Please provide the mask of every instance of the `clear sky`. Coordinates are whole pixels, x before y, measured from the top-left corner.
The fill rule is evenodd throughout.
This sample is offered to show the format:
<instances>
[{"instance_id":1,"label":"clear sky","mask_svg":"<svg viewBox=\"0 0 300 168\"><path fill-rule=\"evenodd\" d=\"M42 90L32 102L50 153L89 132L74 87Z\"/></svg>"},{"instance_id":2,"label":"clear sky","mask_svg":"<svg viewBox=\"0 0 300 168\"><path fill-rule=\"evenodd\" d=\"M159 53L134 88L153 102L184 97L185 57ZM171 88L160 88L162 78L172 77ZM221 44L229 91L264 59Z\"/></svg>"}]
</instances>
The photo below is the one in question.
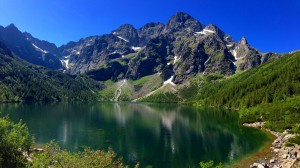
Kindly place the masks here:
<instances>
[{"instance_id":1,"label":"clear sky","mask_svg":"<svg viewBox=\"0 0 300 168\"><path fill-rule=\"evenodd\" d=\"M300 0L196 0L0 0L0 25L6 26L13 22L21 31L27 31L37 38L53 42L59 46L70 41L76 41L83 37L94 35L100 35L108 33L115 29L122 24L129 23L139 28L148 22L161 22L166 23L170 17L178 11L187 12L202 23L206 25L212 23L218 26L225 32L231 35L236 42L244 35L250 44L263 52L274 51L280 53L300 49Z\"/></svg>"}]
</instances>

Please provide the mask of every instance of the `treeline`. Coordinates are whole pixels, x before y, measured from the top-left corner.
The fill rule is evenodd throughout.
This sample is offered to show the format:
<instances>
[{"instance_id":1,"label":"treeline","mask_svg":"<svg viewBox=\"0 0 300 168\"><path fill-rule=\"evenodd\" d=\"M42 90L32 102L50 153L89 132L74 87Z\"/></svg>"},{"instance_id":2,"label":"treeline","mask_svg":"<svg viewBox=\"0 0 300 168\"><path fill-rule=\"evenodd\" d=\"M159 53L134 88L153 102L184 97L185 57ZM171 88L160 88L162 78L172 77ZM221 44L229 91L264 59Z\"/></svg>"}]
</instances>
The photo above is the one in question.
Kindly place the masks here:
<instances>
[{"instance_id":1,"label":"treeline","mask_svg":"<svg viewBox=\"0 0 300 168\"><path fill-rule=\"evenodd\" d=\"M26 62L13 55L3 44L0 44L0 102L11 102L34 101L61 101L84 100L93 100L97 99L97 94L95 94L99 89L99 84L95 81L83 76L74 76L61 73L62 72L48 70L42 67L33 65Z\"/></svg>"}]
</instances>

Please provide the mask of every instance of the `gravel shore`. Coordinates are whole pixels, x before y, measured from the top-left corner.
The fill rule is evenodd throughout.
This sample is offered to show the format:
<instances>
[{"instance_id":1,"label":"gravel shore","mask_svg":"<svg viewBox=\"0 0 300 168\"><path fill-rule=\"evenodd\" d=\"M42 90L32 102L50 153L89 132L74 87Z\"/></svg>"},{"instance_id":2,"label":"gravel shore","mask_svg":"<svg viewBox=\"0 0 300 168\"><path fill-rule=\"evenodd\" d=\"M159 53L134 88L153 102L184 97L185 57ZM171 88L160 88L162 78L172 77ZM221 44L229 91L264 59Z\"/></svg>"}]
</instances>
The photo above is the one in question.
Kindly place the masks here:
<instances>
[{"instance_id":1,"label":"gravel shore","mask_svg":"<svg viewBox=\"0 0 300 168\"><path fill-rule=\"evenodd\" d=\"M275 132L267 129L264 129L263 126L264 122L256 122L258 123L253 123L249 124L245 123L244 126L258 128L263 129L269 132L275 136L276 136L276 139L274 140L270 149L272 154L272 158L263 158L248 166L251 168L300 168L300 161L299 163L300 157L299 158L300 153L300 146L296 145L291 147L286 147L285 144L288 140L288 139L297 136L294 134L289 134L287 130L282 133ZM295 152L297 152L297 159L295 156Z\"/></svg>"}]
</instances>

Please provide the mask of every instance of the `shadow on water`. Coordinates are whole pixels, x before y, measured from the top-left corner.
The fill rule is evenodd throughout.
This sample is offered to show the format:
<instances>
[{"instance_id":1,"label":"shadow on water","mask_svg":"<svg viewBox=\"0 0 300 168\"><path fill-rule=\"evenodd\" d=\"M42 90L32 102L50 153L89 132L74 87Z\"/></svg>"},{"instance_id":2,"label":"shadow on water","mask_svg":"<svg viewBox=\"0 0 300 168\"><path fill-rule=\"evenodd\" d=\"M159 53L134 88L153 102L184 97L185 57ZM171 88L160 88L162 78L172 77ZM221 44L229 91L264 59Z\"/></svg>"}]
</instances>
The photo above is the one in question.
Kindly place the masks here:
<instances>
[{"instance_id":1,"label":"shadow on water","mask_svg":"<svg viewBox=\"0 0 300 168\"><path fill-rule=\"evenodd\" d=\"M202 109L174 104L150 104L128 103L88 103L83 103L38 104L6 104L0 105L0 110L5 114L9 114L10 118L15 121L22 119L27 125L30 131L35 137L36 143L43 144L54 139L64 148L73 151L82 150L82 146L88 146L94 149L107 149L109 146L121 156L127 164L135 164L138 160L142 167L148 166L157 167L198 167L200 161L205 161L214 160L215 162L230 163L235 161L255 151L267 141L268 137L266 134L255 129L239 126L237 113L218 109Z\"/></svg>"}]
</instances>

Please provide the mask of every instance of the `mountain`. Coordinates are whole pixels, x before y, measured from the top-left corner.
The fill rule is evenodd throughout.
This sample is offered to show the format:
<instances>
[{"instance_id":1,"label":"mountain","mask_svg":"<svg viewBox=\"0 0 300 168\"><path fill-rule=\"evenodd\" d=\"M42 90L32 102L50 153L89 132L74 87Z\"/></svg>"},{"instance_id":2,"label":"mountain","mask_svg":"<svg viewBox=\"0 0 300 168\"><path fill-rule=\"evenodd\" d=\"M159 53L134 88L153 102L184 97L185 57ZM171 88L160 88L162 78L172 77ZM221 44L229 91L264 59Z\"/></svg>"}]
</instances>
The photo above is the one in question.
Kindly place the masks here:
<instances>
[{"instance_id":1,"label":"mountain","mask_svg":"<svg viewBox=\"0 0 300 168\"><path fill-rule=\"evenodd\" d=\"M43 67L34 65L27 62L14 55L4 44L0 42L0 102L4 102L41 101L61 101L84 100L93 100L97 98L96 92L99 90L100 84L90 79L83 76L73 76L66 74L61 73L63 72L49 70Z\"/></svg>"},{"instance_id":2,"label":"mountain","mask_svg":"<svg viewBox=\"0 0 300 168\"><path fill-rule=\"evenodd\" d=\"M279 59L281 55L274 53L263 53L249 45L249 44L244 36L239 42L235 42L231 37L215 25L211 24L206 26L188 14L182 12L178 12L172 16L166 24L152 22L146 24L138 29L129 24L124 24L109 34L98 36L93 36L81 39L77 42L70 42L59 47L52 43L35 38L28 32L21 33L13 24L6 27L0 27L0 40L12 51L21 58L31 63L52 69L59 70L75 75L82 74L87 74L96 80L105 81L110 79L116 81L123 79L139 79L146 76L160 73L164 74L164 81L174 75L173 82L177 84L181 84L187 82L198 74L213 74L232 75L240 71L245 71L274 59Z\"/></svg>"},{"instance_id":3,"label":"mountain","mask_svg":"<svg viewBox=\"0 0 300 168\"><path fill-rule=\"evenodd\" d=\"M212 24L206 26L198 21L188 14L179 12L170 18L166 25L159 23L148 23L139 29L134 28L130 23L122 25L110 34L99 36L95 36L84 38L77 42L71 42L62 46L58 49L67 72L73 74L88 74L95 79L103 81L110 79L117 81L123 79L139 79L145 76L161 73L167 74L164 79L174 76L173 82L177 84L182 84L191 79L198 74L215 74L232 75L240 71L245 71L267 62L270 59L279 59L281 55L274 53L262 53L258 50L250 46L244 36L239 42L235 42L231 37L216 26Z\"/></svg>"},{"instance_id":4,"label":"mountain","mask_svg":"<svg viewBox=\"0 0 300 168\"><path fill-rule=\"evenodd\" d=\"M4 27L0 26L0 41L4 43L12 52L21 58L29 62L34 64L43 66L52 69L62 69L63 67L60 60L58 56L54 54L57 47L53 44L49 43L50 42L41 41L33 37L28 33L23 33L17 29L19 28L12 24L8 26L4 28Z\"/></svg>"}]
</instances>

